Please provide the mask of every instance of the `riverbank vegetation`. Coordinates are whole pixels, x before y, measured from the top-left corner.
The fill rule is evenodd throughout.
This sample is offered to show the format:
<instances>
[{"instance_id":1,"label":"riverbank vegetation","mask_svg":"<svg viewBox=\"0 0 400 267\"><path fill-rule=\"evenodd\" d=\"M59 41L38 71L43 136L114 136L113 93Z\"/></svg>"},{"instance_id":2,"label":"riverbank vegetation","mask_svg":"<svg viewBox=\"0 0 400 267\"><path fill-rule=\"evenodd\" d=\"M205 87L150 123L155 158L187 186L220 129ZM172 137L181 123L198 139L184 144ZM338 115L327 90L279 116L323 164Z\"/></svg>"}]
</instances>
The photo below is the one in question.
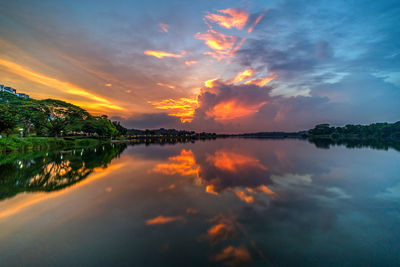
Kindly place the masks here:
<instances>
[{"instance_id":1,"label":"riverbank vegetation","mask_svg":"<svg viewBox=\"0 0 400 267\"><path fill-rule=\"evenodd\" d=\"M343 127L332 127L328 124L321 124L316 126L305 134L302 136L321 148L328 148L332 145L343 145L349 148L353 148L370 147L376 149L382 149L386 150L390 148L393 148L400 151L400 121L395 123L376 123L368 125L347 125Z\"/></svg>"},{"instance_id":2,"label":"riverbank vegetation","mask_svg":"<svg viewBox=\"0 0 400 267\"><path fill-rule=\"evenodd\" d=\"M50 137L26 137L22 138L13 136L13 137L0 138L0 152L17 151L43 150L54 149L63 149L82 148L96 146L100 145L104 143L110 143L110 139L105 139L86 137L81 138L73 137L62 137L58 138Z\"/></svg>"},{"instance_id":3,"label":"riverbank vegetation","mask_svg":"<svg viewBox=\"0 0 400 267\"><path fill-rule=\"evenodd\" d=\"M335 140L351 139L368 140L400 140L400 121L395 123L375 123L368 125L352 125L350 124L343 127L332 127L328 124L320 124L316 126L312 129L307 132L306 137L311 138L319 138Z\"/></svg>"},{"instance_id":4,"label":"riverbank vegetation","mask_svg":"<svg viewBox=\"0 0 400 267\"><path fill-rule=\"evenodd\" d=\"M75 147L91 145L96 145L112 138L115 138L126 134L127 129L121 126L119 122L111 122L106 115L98 116L94 116L85 110L79 107L63 101L51 99L40 100L21 98L5 92L0 92L0 134L2 137L0 140L0 151L27 150L35 149L52 148Z\"/></svg>"}]
</instances>

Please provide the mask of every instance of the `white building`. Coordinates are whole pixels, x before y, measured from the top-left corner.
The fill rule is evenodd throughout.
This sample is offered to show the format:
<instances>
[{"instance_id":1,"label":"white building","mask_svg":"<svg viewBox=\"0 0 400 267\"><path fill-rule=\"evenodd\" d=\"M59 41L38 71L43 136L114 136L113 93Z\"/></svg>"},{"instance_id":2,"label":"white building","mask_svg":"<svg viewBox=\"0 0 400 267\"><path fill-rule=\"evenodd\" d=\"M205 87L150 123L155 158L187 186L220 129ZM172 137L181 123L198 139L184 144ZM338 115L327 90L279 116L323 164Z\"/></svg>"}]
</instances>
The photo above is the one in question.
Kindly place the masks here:
<instances>
[{"instance_id":1,"label":"white building","mask_svg":"<svg viewBox=\"0 0 400 267\"><path fill-rule=\"evenodd\" d=\"M17 93L16 90L11 87L7 87L3 85L0 85L0 92L7 92L15 95L19 97L28 98L30 98L29 95L22 93Z\"/></svg>"}]
</instances>

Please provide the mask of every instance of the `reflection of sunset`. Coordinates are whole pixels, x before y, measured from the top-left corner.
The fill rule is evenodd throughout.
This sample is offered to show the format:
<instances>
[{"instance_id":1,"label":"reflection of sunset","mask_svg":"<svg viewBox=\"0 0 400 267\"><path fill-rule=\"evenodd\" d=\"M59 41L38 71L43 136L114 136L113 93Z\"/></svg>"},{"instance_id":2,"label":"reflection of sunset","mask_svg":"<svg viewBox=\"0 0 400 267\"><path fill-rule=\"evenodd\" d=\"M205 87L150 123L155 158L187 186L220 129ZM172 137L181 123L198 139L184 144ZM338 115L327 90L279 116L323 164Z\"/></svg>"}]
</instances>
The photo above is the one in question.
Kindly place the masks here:
<instances>
[{"instance_id":1,"label":"reflection of sunset","mask_svg":"<svg viewBox=\"0 0 400 267\"><path fill-rule=\"evenodd\" d=\"M163 163L157 164L153 171L156 172L162 173L168 175L180 174L181 175L187 175L198 174L199 167L197 165L192 151L188 150L182 149L180 155L168 158L168 163Z\"/></svg>"},{"instance_id":2,"label":"reflection of sunset","mask_svg":"<svg viewBox=\"0 0 400 267\"><path fill-rule=\"evenodd\" d=\"M222 170L226 170L232 172L237 172L240 168L253 167L258 168L263 170L267 170L267 167L261 164L259 160L253 157L227 151L218 151L213 155L208 156L207 161L211 162L216 167Z\"/></svg>"},{"instance_id":3,"label":"reflection of sunset","mask_svg":"<svg viewBox=\"0 0 400 267\"><path fill-rule=\"evenodd\" d=\"M200 184L207 184L207 182L199 176L199 172L200 168L195 159L193 152L190 150L181 149L180 155L168 158L168 163L163 163L157 164L153 169L153 171L167 175L173 175L177 174L182 175L192 175L196 174L197 178L200 179ZM205 192L214 195L218 195L214 185L210 184L205 186Z\"/></svg>"},{"instance_id":4,"label":"reflection of sunset","mask_svg":"<svg viewBox=\"0 0 400 267\"><path fill-rule=\"evenodd\" d=\"M169 157L167 162L158 164L151 170L154 172L161 173L167 175L183 175L181 176L195 175L198 180L197 184L204 186L204 191L208 194L215 195L219 195L220 192L226 190L233 193L240 199L248 203L255 203L255 194L260 193L266 194L271 196L275 196L274 192L264 185L260 185L253 187L247 187L243 190L228 186L226 187L221 186L220 177L216 176L208 177L204 177L200 170L206 170L206 166L201 166L196 161L194 154L191 150L182 149L179 155L171 157ZM214 155L207 155L206 162L210 163L215 167L223 171L234 173L246 171L250 168L265 171L269 169L261 163L258 159L248 155L244 155L229 151L224 151L220 150L215 152ZM176 184L172 184L166 187L159 188L157 192L162 192L176 188Z\"/></svg>"},{"instance_id":5,"label":"reflection of sunset","mask_svg":"<svg viewBox=\"0 0 400 267\"><path fill-rule=\"evenodd\" d=\"M121 163L112 165L105 169L101 167L93 169L93 174L86 179L81 181L78 183L73 185L66 189L49 193L41 193L27 194L22 200L15 203L9 205L7 209L0 212L0 219L6 217L13 215L27 208L44 201L55 198L70 192L92 182L108 175L114 171L123 167L125 164Z\"/></svg>"},{"instance_id":6,"label":"reflection of sunset","mask_svg":"<svg viewBox=\"0 0 400 267\"><path fill-rule=\"evenodd\" d=\"M212 110L205 112L209 118L213 118L218 121L229 120L236 119L237 118L249 116L255 113L257 113L262 106L268 102L264 102L257 104L249 104L251 105L241 103L236 100L231 100L226 102L222 102L214 106Z\"/></svg>"}]
</instances>

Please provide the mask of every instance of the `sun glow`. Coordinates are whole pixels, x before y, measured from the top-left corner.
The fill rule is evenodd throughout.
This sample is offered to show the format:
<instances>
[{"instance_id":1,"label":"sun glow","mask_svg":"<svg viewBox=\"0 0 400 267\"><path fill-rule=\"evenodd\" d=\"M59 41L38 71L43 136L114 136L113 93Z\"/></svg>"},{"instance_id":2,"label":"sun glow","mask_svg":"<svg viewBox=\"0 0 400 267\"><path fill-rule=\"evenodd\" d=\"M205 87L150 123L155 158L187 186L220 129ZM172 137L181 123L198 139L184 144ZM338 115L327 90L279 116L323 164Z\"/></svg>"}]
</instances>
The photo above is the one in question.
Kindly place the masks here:
<instances>
[{"instance_id":1,"label":"sun glow","mask_svg":"<svg viewBox=\"0 0 400 267\"><path fill-rule=\"evenodd\" d=\"M176 100L172 99L167 99L160 101L149 101L149 103L153 105L156 109L165 110L169 111L168 115L172 116L179 117L182 123L190 122L193 120L194 116L195 110L198 106L198 103L197 98L181 98Z\"/></svg>"},{"instance_id":2,"label":"sun glow","mask_svg":"<svg viewBox=\"0 0 400 267\"><path fill-rule=\"evenodd\" d=\"M250 105L241 103L236 100L231 100L226 102L222 102L216 105L210 110L205 113L209 118L213 118L218 121L230 120L242 117L250 116L259 111L260 108L268 102L263 102L258 104L254 104Z\"/></svg>"},{"instance_id":3,"label":"sun glow","mask_svg":"<svg viewBox=\"0 0 400 267\"><path fill-rule=\"evenodd\" d=\"M56 89L68 94L81 96L97 102L95 103L87 103L94 109L106 108L116 110L123 110L125 109L117 105L113 104L108 100L104 98L91 93L84 89L74 85L67 82L61 81L55 78L47 76L43 74L35 72L31 70L24 66L18 64L11 61L5 60L0 58L0 64L8 69L13 73L25 78L31 81L44 85L48 87ZM75 105L78 102L71 100L67 100ZM86 102L85 104L82 106L86 106Z\"/></svg>"}]
</instances>

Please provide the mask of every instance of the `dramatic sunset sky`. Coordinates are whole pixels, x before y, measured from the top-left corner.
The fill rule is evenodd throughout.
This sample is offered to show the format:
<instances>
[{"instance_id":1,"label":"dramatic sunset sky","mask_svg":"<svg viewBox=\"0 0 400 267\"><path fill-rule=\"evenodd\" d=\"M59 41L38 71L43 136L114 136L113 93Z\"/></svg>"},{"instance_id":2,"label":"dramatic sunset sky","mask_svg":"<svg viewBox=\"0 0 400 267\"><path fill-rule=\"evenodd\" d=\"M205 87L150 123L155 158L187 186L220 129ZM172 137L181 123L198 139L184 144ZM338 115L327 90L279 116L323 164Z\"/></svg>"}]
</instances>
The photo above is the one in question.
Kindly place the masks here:
<instances>
[{"instance_id":1,"label":"dramatic sunset sky","mask_svg":"<svg viewBox=\"0 0 400 267\"><path fill-rule=\"evenodd\" d=\"M222 132L237 132L308 129L318 123L329 123L340 126L349 123L393 122L400 119L400 1L261 1L253 0L225 1L210 0L195 1L127 0L123 1L17 0L1 0L0 5L0 83L12 87L37 99L56 98L76 104L95 114L106 114L130 128L173 128Z\"/></svg>"}]
</instances>

